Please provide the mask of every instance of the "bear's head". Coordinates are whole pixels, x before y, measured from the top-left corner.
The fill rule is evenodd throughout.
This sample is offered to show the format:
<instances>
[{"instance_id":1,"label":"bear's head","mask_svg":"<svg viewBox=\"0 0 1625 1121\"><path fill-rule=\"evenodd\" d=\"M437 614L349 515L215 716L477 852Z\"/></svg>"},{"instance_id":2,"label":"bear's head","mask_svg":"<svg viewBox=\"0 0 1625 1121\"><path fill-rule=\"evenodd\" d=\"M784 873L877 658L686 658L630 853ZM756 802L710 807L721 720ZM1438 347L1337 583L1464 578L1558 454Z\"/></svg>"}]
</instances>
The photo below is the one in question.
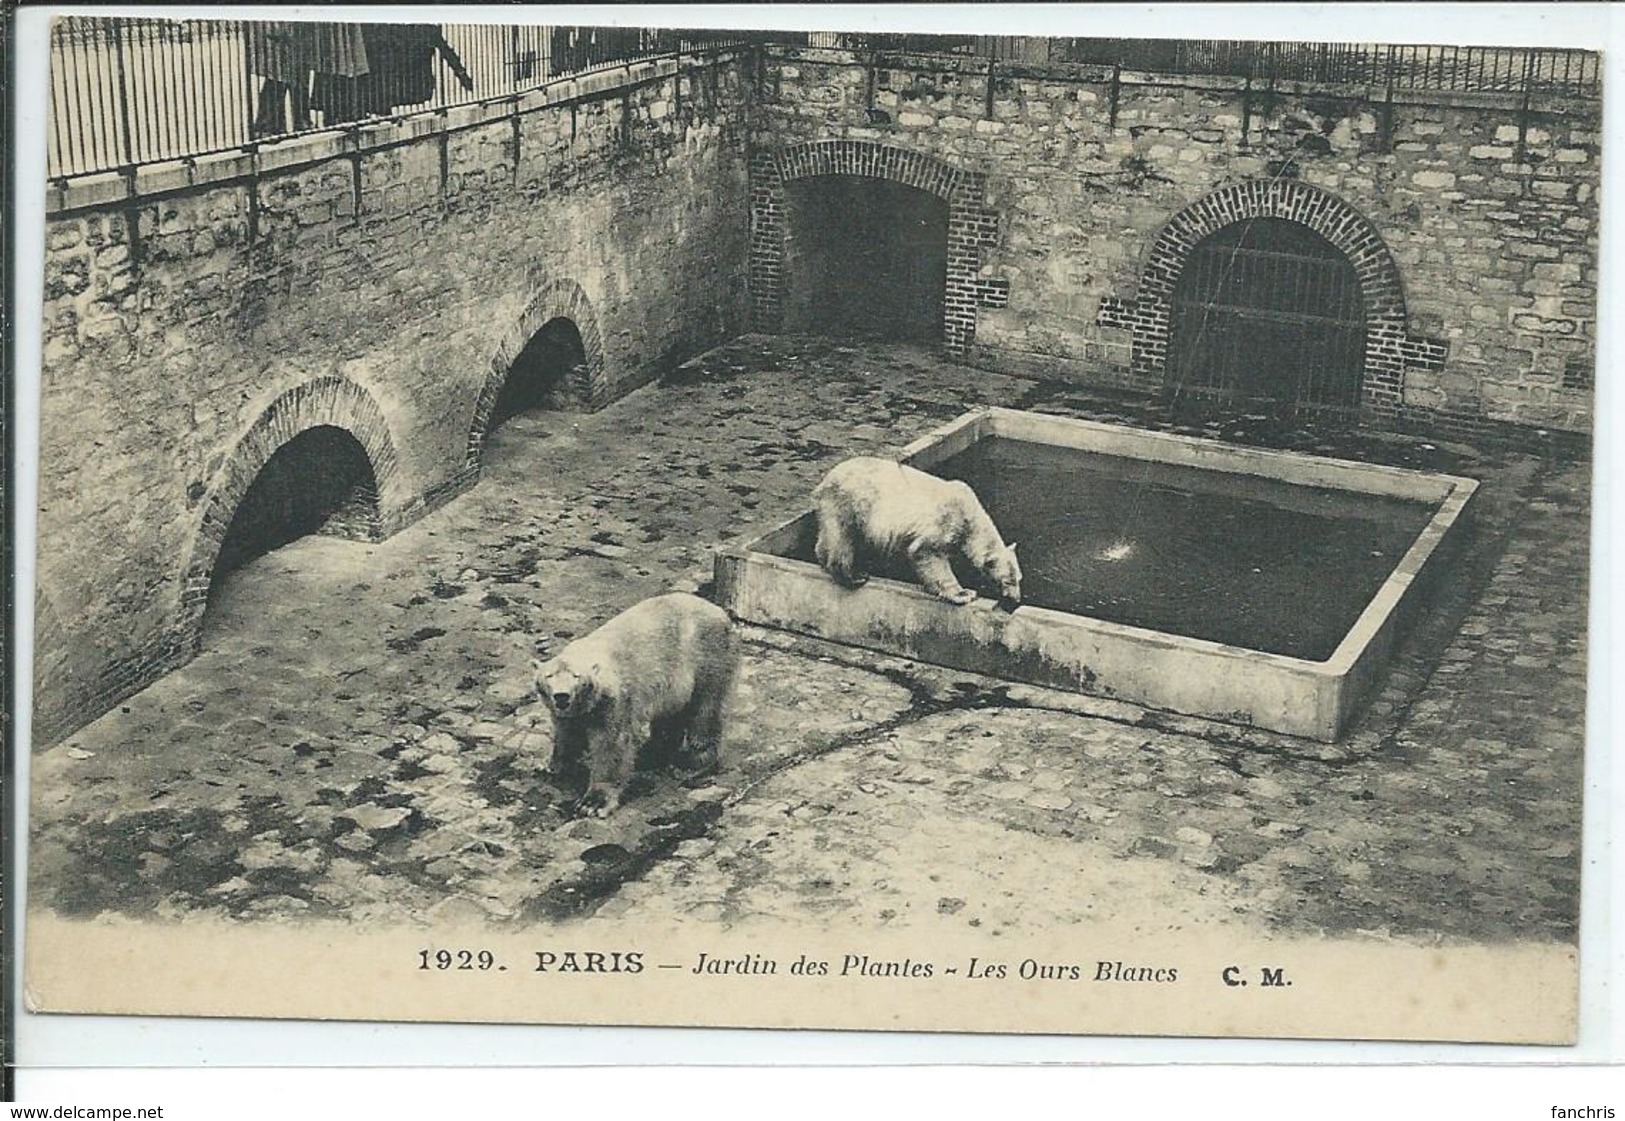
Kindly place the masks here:
<instances>
[{"instance_id":1,"label":"bear's head","mask_svg":"<svg viewBox=\"0 0 1625 1121\"><path fill-rule=\"evenodd\" d=\"M1011 544L995 549L982 568L984 575L999 587L1001 601L1013 607L1020 603L1022 573L1016 554L1016 544Z\"/></svg>"},{"instance_id":2,"label":"bear's head","mask_svg":"<svg viewBox=\"0 0 1625 1121\"><path fill-rule=\"evenodd\" d=\"M580 716L592 711L602 695L592 669L583 672L556 657L547 663L533 662L538 690L548 707L559 717Z\"/></svg>"}]
</instances>

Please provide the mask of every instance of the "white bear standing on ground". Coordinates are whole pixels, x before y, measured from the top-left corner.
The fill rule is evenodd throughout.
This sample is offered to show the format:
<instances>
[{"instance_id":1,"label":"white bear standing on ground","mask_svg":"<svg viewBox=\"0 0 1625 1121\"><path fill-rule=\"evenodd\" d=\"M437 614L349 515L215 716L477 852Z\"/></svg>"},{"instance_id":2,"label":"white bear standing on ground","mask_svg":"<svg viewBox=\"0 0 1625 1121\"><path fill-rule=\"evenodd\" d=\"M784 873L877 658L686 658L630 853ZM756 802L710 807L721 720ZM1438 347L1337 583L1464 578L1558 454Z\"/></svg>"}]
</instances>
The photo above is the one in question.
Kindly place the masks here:
<instances>
[{"instance_id":1,"label":"white bear standing on ground","mask_svg":"<svg viewBox=\"0 0 1625 1121\"><path fill-rule=\"evenodd\" d=\"M999 588L1003 601L1019 604L1021 575L1013 544L1007 546L971 487L962 481L947 481L891 460L859 456L834 467L814 491L818 523L816 554L819 564L839 582L856 588L867 580L864 564L867 557L906 556L926 590L947 601L960 606L974 601L977 593L959 586L949 559L960 552Z\"/></svg>"},{"instance_id":2,"label":"white bear standing on ground","mask_svg":"<svg viewBox=\"0 0 1625 1121\"><path fill-rule=\"evenodd\" d=\"M556 657L535 667L538 688L553 714L555 759L578 757L587 766L589 782L582 805L600 814L624 799L625 786L636 766L639 753L652 737L678 745L686 733L688 752L709 770L717 767L723 712L738 672L738 650L730 618L723 609L691 594L673 593L642 601L564 648Z\"/></svg>"}]
</instances>

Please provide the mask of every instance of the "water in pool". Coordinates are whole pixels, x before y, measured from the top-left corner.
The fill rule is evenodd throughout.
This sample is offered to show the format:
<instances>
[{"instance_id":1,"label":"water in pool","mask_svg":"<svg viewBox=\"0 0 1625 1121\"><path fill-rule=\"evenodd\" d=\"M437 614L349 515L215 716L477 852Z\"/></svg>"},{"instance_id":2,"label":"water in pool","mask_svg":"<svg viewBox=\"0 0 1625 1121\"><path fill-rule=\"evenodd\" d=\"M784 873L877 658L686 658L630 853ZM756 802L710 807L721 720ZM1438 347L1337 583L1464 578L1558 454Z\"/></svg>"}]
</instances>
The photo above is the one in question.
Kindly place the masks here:
<instances>
[{"instance_id":1,"label":"water in pool","mask_svg":"<svg viewBox=\"0 0 1625 1121\"><path fill-rule=\"evenodd\" d=\"M1328 658L1433 514L1426 503L1300 485L1007 439L987 438L931 469L933 474L965 480L975 489L1007 540L1019 543L1025 603L1098 619L1312 660Z\"/></svg>"}]
</instances>

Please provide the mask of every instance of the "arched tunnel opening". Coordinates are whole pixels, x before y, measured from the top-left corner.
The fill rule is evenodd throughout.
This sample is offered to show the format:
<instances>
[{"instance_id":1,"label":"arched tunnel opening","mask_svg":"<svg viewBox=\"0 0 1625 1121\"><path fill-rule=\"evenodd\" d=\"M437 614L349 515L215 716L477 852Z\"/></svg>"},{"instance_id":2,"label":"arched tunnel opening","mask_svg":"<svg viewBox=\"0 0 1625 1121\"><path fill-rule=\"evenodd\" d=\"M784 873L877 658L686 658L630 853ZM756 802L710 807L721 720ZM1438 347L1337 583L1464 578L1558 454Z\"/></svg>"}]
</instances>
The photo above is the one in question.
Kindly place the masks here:
<instances>
[{"instance_id":1,"label":"arched tunnel opening","mask_svg":"<svg viewBox=\"0 0 1625 1121\"><path fill-rule=\"evenodd\" d=\"M316 426L299 434L280 447L258 472L235 510L212 569L205 619L229 576L254 560L312 533L369 540L377 537L379 521L377 486L371 463L362 444L351 433L334 426Z\"/></svg>"},{"instance_id":2,"label":"arched tunnel opening","mask_svg":"<svg viewBox=\"0 0 1625 1121\"><path fill-rule=\"evenodd\" d=\"M487 429L489 435L513 417L539 409L560 409L578 403L579 389L587 360L585 345L579 329L571 319L561 316L549 320L538 329L515 359L497 397Z\"/></svg>"},{"instance_id":3,"label":"arched tunnel opening","mask_svg":"<svg viewBox=\"0 0 1625 1121\"><path fill-rule=\"evenodd\" d=\"M787 230L784 264L784 326L786 331L902 341L925 341L941 339L947 264L948 202L926 191L887 180L852 175L825 175L795 180L786 184Z\"/></svg>"}]
</instances>

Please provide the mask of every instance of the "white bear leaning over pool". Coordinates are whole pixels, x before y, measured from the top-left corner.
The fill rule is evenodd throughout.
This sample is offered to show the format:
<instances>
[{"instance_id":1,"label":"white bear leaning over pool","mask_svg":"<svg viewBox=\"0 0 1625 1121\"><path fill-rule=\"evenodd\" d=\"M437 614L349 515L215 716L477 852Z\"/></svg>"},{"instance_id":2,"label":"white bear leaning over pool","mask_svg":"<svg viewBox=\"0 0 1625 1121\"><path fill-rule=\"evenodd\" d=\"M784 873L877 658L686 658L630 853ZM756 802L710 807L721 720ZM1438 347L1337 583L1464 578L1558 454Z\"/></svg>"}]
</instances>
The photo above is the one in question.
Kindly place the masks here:
<instances>
[{"instance_id":1,"label":"white bear leaning over pool","mask_svg":"<svg viewBox=\"0 0 1625 1121\"><path fill-rule=\"evenodd\" d=\"M1014 544L1006 545L992 520L968 483L945 480L881 457L857 457L834 467L814 491L818 525L816 553L819 564L838 582L855 588L867 581L866 560L895 557L908 559L922 585L934 595L960 606L976 600L976 592L962 587L952 571L951 558L960 553L998 587L1002 602L1012 606L1020 602L1021 573Z\"/></svg>"}]
</instances>

